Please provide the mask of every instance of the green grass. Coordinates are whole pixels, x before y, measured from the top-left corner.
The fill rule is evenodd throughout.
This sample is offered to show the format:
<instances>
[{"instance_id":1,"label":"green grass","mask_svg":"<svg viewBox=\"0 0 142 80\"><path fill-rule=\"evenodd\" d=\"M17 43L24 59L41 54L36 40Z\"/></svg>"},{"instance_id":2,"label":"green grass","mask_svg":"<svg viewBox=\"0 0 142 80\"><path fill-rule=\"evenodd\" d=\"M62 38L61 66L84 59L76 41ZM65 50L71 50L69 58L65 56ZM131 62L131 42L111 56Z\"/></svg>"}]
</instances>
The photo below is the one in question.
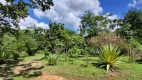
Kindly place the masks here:
<instances>
[{"instance_id":1,"label":"green grass","mask_svg":"<svg viewBox=\"0 0 142 80\"><path fill-rule=\"evenodd\" d=\"M26 80L28 79L21 76L18 77L13 77L14 80Z\"/></svg>"},{"instance_id":2,"label":"green grass","mask_svg":"<svg viewBox=\"0 0 142 80\"><path fill-rule=\"evenodd\" d=\"M105 69L100 68L94 65L94 63L97 63L97 60L100 58L94 57L88 57L88 59L89 63L87 67L86 66L86 62L87 58L83 57L75 58L77 59L71 58L66 58L62 55L60 55L59 58L57 65L53 66L47 66L47 61L45 60L41 60L42 64L46 67L44 67L44 71L45 71L49 74L54 74L62 76L66 78L68 79L66 80L100 80L104 79L104 77L110 73L107 74L107 71L106 73ZM116 77L112 77L113 80L142 80L142 64L136 63L128 63L128 57L123 57L122 59L121 57L120 63L115 66L117 66L120 68L115 71L118 73L126 75L125 74L128 76L121 76L117 75ZM43 54L37 54L37 55L29 57L26 57L24 61L31 61L29 60L39 59L43 57ZM25 78L21 77L15 77L14 80L26 80Z\"/></svg>"},{"instance_id":3,"label":"green grass","mask_svg":"<svg viewBox=\"0 0 142 80\"><path fill-rule=\"evenodd\" d=\"M34 54L36 55L32 56L25 57L23 61L26 62L32 61L32 60L36 59L40 59L44 57L44 55L42 54Z\"/></svg>"}]
</instances>

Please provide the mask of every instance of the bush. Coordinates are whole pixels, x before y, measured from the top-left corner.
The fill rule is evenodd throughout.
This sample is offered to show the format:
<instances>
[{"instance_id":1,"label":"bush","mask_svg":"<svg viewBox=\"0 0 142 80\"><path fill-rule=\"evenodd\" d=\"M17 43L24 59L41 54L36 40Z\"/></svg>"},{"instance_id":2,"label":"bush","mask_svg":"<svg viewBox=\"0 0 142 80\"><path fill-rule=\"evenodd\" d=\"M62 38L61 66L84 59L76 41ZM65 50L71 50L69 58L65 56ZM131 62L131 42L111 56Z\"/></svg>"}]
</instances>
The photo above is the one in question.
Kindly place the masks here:
<instances>
[{"instance_id":1,"label":"bush","mask_svg":"<svg viewBox=\"0 0 142 80\"><path fill-rule=\"evenodd\" d=\"M120 53L120 49L117 47L110 45L104 45L100 50L99 58L100 58L102 66L106 66L107 73L110 68L113 69L114 68L114 64L117 62L121 55Z\"/></svg>"},{"instance_id":2,"label":"bush","mask_svg":"<svg viewBox=\"0 0 142 80\"><path fill-rule=\"evenodd\" d=\"M20 57L19 53L13 53L13 55L12 56L14 60L16 60Z\"/></svg>"},{"instance_id":3,"label":"bush","mask_svg":"<svg viewBox=\"0 0 142 80\"><path fill-rule=\"evenodd\" d=\"M48 65L56 65L57 63L58 58L56 54L48 54L46 57L46 58L48 61Z\"/></svg>"},{"instance_id":4,"label":"bush","mask_svg":"<svg viewBox=\"0 0 142 80\"><path fill-rule=\"evenodd\" d=\"M45 54L45 50L39 50L35 53L38 54Z\"/></svg>"},{"instance_id":5,"label":"bush","mask_svg":"<svg viewBox=\"0 0 142 80\"><path fill-rule=\"evenodd\" d=\"M131 47L130 50L129 48L130 56L132 59L131 63L132 61L133 63L136 59L141 58L142 60L142 44L136 40L131 41L131 45L130 43Z\"/></svg>"},{"instance_id":6,"label":"bush","mask_svg":"<svg viewBox=\"0 0 142 80\"><path fill-rule=\"evenodd\" d=\"M6 61L5 60L9 58L9 54L4 53L6 52L1 52L0 55L0 64L2 64Z\"/></svg>"},{"instance_id":7,"label":"bush","mask_svg":"<svg viewBox=\"0 0 142 80\"><path fill-rule=\"evenodd\" d=\"M0 46L0 60L5 61L7 59L12 58L17 59L18 58L17 53L16 46L15 41L16 43L16 38L13 36L11 35L13 34L7 33L3 36L2 41L2 46Z\"/></svg>"},{"instance_id":8,"label":"bush","mask_svg":"<svg viewBox=\"0 0 142 80\"><path fill-rule=\"evenodd\" d=\"M20 54L20 57L23 58L28 56L28 54L24 51L23 50Z\"/></svg>"},{"instance_id":9,"label":"bush","mask_svg":"<svg viewBox=\"0 0 142 80\"><path fill-rule=\"evenodd\" d=\"M78 46L76 46L72 47L69 51L69 56L72 57L77 57L80 53L81 55L81 51L82 51Z\"/></svg>"},{"instance_id":10,"label":"bush","mask_svg":"<svg viewBox=\"0 0 142 80\"><path fill-rule=\"evenodd\" d=\"M94 47L99 48L100 46L112 44L116 46L121 46L126 43L126 40L121 38L122 37L118 36L114 33L112 33L100 32L98 36L97 37L93 37L87 41L90 43L88 44Z\"/></svg>"}]
</instances>

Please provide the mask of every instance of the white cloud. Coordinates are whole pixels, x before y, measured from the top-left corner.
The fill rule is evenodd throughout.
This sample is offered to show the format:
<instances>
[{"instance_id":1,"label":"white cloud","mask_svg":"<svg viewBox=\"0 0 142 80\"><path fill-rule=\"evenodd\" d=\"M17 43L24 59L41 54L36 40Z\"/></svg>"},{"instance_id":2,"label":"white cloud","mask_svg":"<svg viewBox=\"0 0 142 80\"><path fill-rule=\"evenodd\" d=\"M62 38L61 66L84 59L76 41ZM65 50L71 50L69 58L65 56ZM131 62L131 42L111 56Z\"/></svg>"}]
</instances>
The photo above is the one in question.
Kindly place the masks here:
<instances>
[{"instance_id":1,"label":"white cloud","mask_svg":"<svg viewBox=\"0 0 142 80\"><path fill-rule=\"evenodd\" d=\"M118 19L119 18L118 15L110 15L110 13L107 13L102 16L106 17L111 20Z\"/></svg>"},{"instance_id":2,"label":"white cloud","mask_svg":"<svg viewBox=\"0 0 142 80\"><path fill-rule=\"evenodd\" d=\"M10 5L10 3L5 0L0 0L0 4L1 3L4 5Z\"/></svg>"},{"instance_id":3,"label":"white cloud","mask_svg":"<svg viewBox=\"0 0 142 80\"><path fill-rule=\"evenodd\" d=\"M49 29L49 25L42 22L39 23L38 24L37 22L36 27L41 27L45 29Z\"/></svg>"},{"instance_id":4,"label":"white cloud","mask_svg":"<svg viewBox=\"0 0 142 80\"><path fill-rule=\"evenodd\" d=\"M93 11L95 14L100 14L98 13L102 12L102 7L100 7L100 2L97 0L88 0L90 1L86 0L68 0L68 3L67 3L70 8L76 11L82 11L83 12L89 10Z\"/></svg>"},{"instance_id":5,"label":"white cloud","mask_svg":"<svg viewBox=\"0 0 142 80\"><path fill-rule=\"evenodd\" d=\"M46 24L42 22L39 23L38 21L29 16L24 19L20 19L19 25L21 29L25 29L27 27L35 25L37 27L47 28L48 29L49 28L48 24Z\"/></svg>"},{"instance_id":6,"label":"white cloud","mask_svg":"<svg viewBox=\"0 0 142 80\"><path fill-rule=\"evenodd\" d=\"M110 16L107 18L111 20L118 19L118 15L111 15L113 16Z\"/></svg>"},{"instance_id":7,"label":"white cloud","mask_svg":"<svg viewBox=\"0 0 142 80\"><path fill-rule=\"evenodd\" d=\"M54 9L52 9L48 11L47 10L44 12L38 9L34 9L33 12L34 10L34 16L35 14L38 18L42 18L46 17L50 19L51 21L51 19L55 21L57 21L59 19L59 15L56 13ZM52 6L52 8L53 8L53 7Z\"/></svg>"},{"instance_id":8,"label":"white cloud","mask_svg":"<svg viewBox=\"0 0 142 80\"><path fill-rule=\"evenodd\" d=\"M138 5L142 5L142 0L133 0L133 2L128 4L128 7L134 7Z\"/></svg>"},{"instance_id":9,"label":"white cloud","mask_svg":"<svg viewBox=\"0 0 142 80\"><path fill-rule=\"evenodd\" d=\"M0 4L1 2L4 6L5 5L8 3L4 0L0 0Z\"/></svg>"},{"instance_id":10,"label":"white cloud","mask_svg":"<svg viewBox=\"0 0 142 80\"><path fill-rule=\"evenodd\" d=\"M75 29L78 29L81 21L80 16L83 15L84 12L87 11L91 11L96 14L98 15L99 13L103 11L102 8L101 6L100 8L100 4L99 0L88 0L90 1L86 0L53 0L54 4L54 6L49 10L45 10L47 11L43 12L39 9L34 9L33 12L34 10L34 15L38 17L39 18L47 18L53 21L60 22L64 23L66 27L67 26L71 26Z\"/></svg>"}]
</instances>

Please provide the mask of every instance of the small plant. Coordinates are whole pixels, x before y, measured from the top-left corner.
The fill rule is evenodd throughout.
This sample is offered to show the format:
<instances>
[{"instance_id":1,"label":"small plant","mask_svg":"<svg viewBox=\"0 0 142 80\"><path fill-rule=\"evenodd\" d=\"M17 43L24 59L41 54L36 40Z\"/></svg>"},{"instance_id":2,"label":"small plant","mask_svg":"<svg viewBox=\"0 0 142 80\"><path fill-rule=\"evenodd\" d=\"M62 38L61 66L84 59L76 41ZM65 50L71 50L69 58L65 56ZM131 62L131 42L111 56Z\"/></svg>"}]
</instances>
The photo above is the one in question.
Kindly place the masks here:
<instances>
[{"instance_id":1,"label":"small plant","mask_svg":"<svg viewBox=\"0 0 142 80\"><path fill-rule=\"evenodd\" d=\"M29 56L27 55L29 54L24 51L23 51L20 53L20 57L23 58Z\"/></svg>"},{"instance_id":2,"label":"small plant","mask_svg":"<svg viewBox=\"0 0 142 80\"><path fill-rule=\"evenodd\" d=\"M13 53L13 55L12 55L14 60L16 60L21 56L17 53Z\"/></svg>"},{"instance_id":3,"label":"small plant","mask_svg":"<svg viewBox=\"0 0 142 80\"><path fill-rule=\"evenodd\" d=\"M111 45L104 45L100 50L99 59L100 57L102 66L106 66L107 73L111 67L112 70L114 68L114 64L119 61L117 60L119 59L121 55L120 50L119 48Z\"/></svg>"},{"instance_id":4,"label":"small plant","mask_svg":"<svg viewBox=\"0 0 142 80\"><path fill-rule=\"evenodd\" d=\"M57 64L57 60L58 58L56 54L48 54L46 57L46 58L48 61L48 65L56 65Z\"/></svg>"},{"instance_id":5,"label":"small plant","mask_svg":"<svg viewBox=\"0 0 142 80\"><path fill-rule=\"evenodd\" d=\"M5 61L8 57L7 53L6 55L5 52L1 52L0 55L0 64L4 63Z\"/></svg>"}]
</instances>

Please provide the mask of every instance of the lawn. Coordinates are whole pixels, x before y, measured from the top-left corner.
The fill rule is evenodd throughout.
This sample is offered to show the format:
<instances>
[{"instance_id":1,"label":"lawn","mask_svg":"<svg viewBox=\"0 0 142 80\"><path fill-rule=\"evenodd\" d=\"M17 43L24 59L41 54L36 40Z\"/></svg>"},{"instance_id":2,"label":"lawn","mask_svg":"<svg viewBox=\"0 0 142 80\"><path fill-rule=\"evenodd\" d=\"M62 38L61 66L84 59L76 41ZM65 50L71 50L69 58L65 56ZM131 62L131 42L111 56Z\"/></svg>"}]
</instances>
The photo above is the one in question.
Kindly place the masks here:
<instances>
[{"instance_id":1,"label":"lawn","mask_svg":"<svg viewBox=\"0 0 142 80\"><path fill-rule=\"evenodd\" d=\"M43 70L47 73L51 75L58 75L64 77L68 80L111 80L109 79L114 80L142 80L142 64L138 63L128 63L128 57L122 57L120 60L119 64L115 65L119 68L115 70L117 71L111 72L106 73L105 69L101 68L96 65L98 58L96 57L92 57L84 58L86 57L81 57L74 59L76 58L64 58L64 56L62 55L59 56L58 64L54 66L48 66L47 64L47 60L44 59L40 61L44 66ZM23 60L26 61L28 61L36 59L39 59L43 57L43 54L37 54L34 56L27 57ZM14 77L14 80L29 80L26 78L24 78L20 76L21 77ZM89 63L86 67L86 62L89 61Z\"/></svg>"}]
</instances>

